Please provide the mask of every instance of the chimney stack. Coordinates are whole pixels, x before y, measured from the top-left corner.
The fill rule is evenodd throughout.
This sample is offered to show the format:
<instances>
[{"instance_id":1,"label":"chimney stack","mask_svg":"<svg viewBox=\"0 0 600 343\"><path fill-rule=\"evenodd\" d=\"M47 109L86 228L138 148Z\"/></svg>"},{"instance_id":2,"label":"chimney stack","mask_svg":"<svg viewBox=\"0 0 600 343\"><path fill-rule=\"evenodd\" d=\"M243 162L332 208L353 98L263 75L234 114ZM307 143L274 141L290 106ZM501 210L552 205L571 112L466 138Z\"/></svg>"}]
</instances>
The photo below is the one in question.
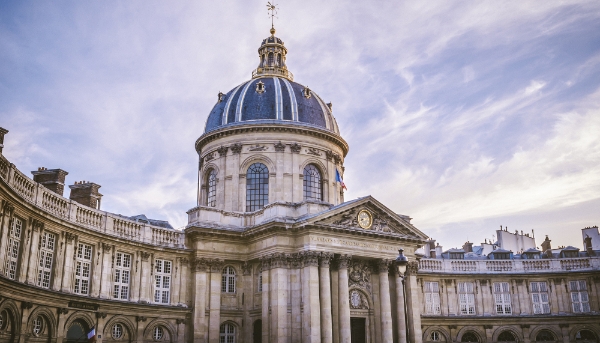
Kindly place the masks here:
<instances>
[{"instance_id":1,"label":"chimney stack","mask_svg":"<svg viewBox=\"0 0 600 343\"><path fill-rule=\"evenodd\" d=\"M472 246L473 248L473 243L472 243L468 241L463 244L462 249L466 252L464 253L473 252Z\"/></svg>"},{"instance_id":2,"label":"chimney stack","mask_svg":"<svg viewBox=\"0 0 600 343\"><path fill-rule=\"evenodd\" d=\"M4 145L4 138L5 134L9 132L9 131L1 127L0 128L0 153L1 155Z\"/></svg>"},{"instance_id":3,"label":"chimney stack","mask_svg":"<svg viewBox=\"0 0 600 343\"><path fill-rule=\"evenodd\" d=\"M37 171L32 171L34 181L39 183L48 189L56 193L62 197L64 192L65 178L69 173L61 169L48 169L43 167L39 167Z\"/></svg>"},{"instance_id":4,"label":"chimney stack","mask_svg":"<svg viewBox=\"0 0 600 343\"><path fill-rule=\"evenodd\" d=\"M549 250L551 250L551 239L550 241L548 237L547 234L545 239L541 244L543 253Z\"/></svg>"},{"instance_id":5,"label":"chimney stack","mask_svg":"<svg viewBox=\"0 0 600 343\"><path fill-rule=\"evenodd\" d=\"M96 209L100 209L101 199L102 195L98 191L101 186L92 182L86 181L80 181L68 187L71 189L70 195L70 199L79 203L86 206Z\"/></svg>"}]
</instances>

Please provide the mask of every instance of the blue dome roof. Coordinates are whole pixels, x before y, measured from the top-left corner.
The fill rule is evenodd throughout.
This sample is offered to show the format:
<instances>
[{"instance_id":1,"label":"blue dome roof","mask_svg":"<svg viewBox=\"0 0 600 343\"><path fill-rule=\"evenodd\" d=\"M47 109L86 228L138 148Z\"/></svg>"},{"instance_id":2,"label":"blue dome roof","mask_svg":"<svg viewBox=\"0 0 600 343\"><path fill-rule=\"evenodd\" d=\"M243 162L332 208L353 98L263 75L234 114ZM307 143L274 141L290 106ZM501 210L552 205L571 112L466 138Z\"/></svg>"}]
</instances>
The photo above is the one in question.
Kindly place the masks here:
<instances>
[{"instance_id":1,"label":"blue dome roof","mask_svg":"<svg viewBox=\"0 0 600 343\"><path fill-rule=\"evenodd\" d=\"M330 105L326 104L318 95L306 87L282 77L274 76L270 77L259 77L243 83L225 94L219 93L219 99L206 120L205 133L228 125L244 123L261 123L274 121L289 124L309 125L324 129L339 135L339 129L331 111Z\"/></svg>"}]
</instances>

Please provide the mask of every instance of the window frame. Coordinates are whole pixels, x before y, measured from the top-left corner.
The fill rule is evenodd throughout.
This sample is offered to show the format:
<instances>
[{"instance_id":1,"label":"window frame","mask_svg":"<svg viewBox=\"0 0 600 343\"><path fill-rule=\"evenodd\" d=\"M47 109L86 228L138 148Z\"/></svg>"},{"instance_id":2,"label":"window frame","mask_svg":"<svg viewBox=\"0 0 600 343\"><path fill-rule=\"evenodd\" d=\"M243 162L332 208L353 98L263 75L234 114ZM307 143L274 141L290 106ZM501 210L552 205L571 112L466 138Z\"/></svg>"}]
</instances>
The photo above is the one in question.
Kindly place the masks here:
<instances>
[{"instance_id":1,"label":"window frame","mask_svg":"<svg viewBox=\"0 0 600 343\"><path fill-rule=\"evenodd\" d=\"M172 270L173 264L171 260L156 258L154 268L155 275L154 284L154 304L164 304L169 305L171 300L170 298L171 292L170 288L172 284Z\"/></svg>"},{"instance_id":2,"label":"window frame","mask_svg":"<svg viewBox=\"0 0 600 343\"><path fill-rule=\"evenodd\" d=\"M93 256L93 246L82 242L78 242L76 255L75 258L75 265L74 278L73 293L81 295L90 295L91 285L91 279Z\"/></svg>"},{"instance_id":3,"label":"window frame","mask_svg":"<svg viewBox=\"0 0 600 343\"><path fill-rule=\"evenodd\" d=\"M219 342L222 343L236 343L236 338L237 329L235 325L229 322L225 322L227 323L223 323L220 325L219 334ZM228 329L230 329L229 332L228 331L227 333Z\"/></svg>"},{"instance_id":4,"label":"window frame","mask_svg":"<svg viewBox=\"0 0 600 343\"><path fill-rule=\"evenodd\" d=\"M510 290L510 282L494 282L492 287L493 291L495 308L495 313L499 315L512 315L512 296Z\"/></svg>"},{"instance_id":5,"label":"window frame","mask_svg":"<svg viewBox=\"0 0 600 343\"><path fill-rule=\"evenodd\" d=\"M569 280L569 290L573 313L587 313L591 312L589 301L589 296L588 291L587 284L586 280ZM583 297L586 300L582 300Z\"/></svg>"},{"instance_id":6,"label":"window frame","mask_svg":"<svg viewBox=\"0 0 600 343\"><path fill-rule=\"evenodd\" d=\"M222 293L231 294L235 294L236 292L236 273L235 269L231 266L227 266L223 268L222 272L221 287L221 291Z\"/></svg>"},{"instance_id":7,"label":"window frame","mask_svg":"<svg viewBox=\"0 0 600 343\"><path fill-rule=\"evenodd\" d=\"M39 243L38 245L39 257L38 269L36 285L39 287L47 289L50 288L52 277L52 270L54 263L54 250L56 246L56 241L57 235L53 233L48 231L41 232Z\"/></svg>"},{"instance_id":8,"label":"window frame","mask_svg":"<svg viewBox=\"0 0 600 343\"><path fill-rule=\"evenodd\" d=\"M441 315L441 307L439 289L439 282L435 281L424 281L425 307L425 314L430 315Z\"/></svg>"},{"instance_id":9,"label":"window frame","mask_svg":"<svg viewBox=\"0 0 600 343\"><path fill-rule=\"evenodd\" d=\"M263 162L255 162L248 167L246 171L246 212L252 212L263 209L269 202L269 188L270 184L269 180L270 176L269 173L269 169Z\"/></svg>"},{"instance_id":10,"label":"window frame","mask_svg":"<svg viewBox=\"0 0 600 343\"><path fill-rule=\"evenodd\" d=\"M465 282L458 282L457 289L458 290L459 308L460 315L468 315L466 316L476 315L475 292L475 283L467 281Z\"/></svg>"},{"instance_id":11,"label":"window frame","mask_svg":"<svg viewBox=\"0 0 600 343\"><path fill-rule=\"evenodd\" d=\"M550 314L551 312L549 300L549 290L547 282L543 281L534 281L530 283L530 293L532 304L532 308L533 314Z\"/></svg>"},{"instance_id":12,"label":"window frame","mask_svg":"<svg viewBox=\"0 0 600 343\"><path fill-rule=\"evenodd\" d=\"M324 196L323 193L323 179L321 171L315 164L311 163L306 165L303 169L303 200L314 200L323 201Z\"/></svg>"},{"instance_id":13,"label":"window frame","mask_svg":"<svg viewBox=\"0 0 600 343\"><path fill-rule=\"evenodd\" d=\"M120 300L129 300L130 295L131 269L133 258L132 254L126 253L127 252L118 251L115 256L114 270L113 289L113 299Z\"/></svg>"},{"instance_id":14,"label":"window frame","mask_svg":"<svg viewBox=\"0 0 600 343\"><path fill-rule=\"evenodd\" d=\"M206 206L211 207L216 207L217 179L217 173L215 169L211 167L206 174Z\"/></svg>"},{"instance_id":15,"label":"window frame","mask_svg":"<svg viewBox=\"0 0 600 343\"><path fill-rule=\"evenodd\" d=\"M25 230L24 225L24 220L18 217L14 216L11 220L8 232L6 249L5 254L5 269L4 273L6 277L12 280L16 280L18 272L20 257L21 244Z\"/></svg>"}]
</instances>

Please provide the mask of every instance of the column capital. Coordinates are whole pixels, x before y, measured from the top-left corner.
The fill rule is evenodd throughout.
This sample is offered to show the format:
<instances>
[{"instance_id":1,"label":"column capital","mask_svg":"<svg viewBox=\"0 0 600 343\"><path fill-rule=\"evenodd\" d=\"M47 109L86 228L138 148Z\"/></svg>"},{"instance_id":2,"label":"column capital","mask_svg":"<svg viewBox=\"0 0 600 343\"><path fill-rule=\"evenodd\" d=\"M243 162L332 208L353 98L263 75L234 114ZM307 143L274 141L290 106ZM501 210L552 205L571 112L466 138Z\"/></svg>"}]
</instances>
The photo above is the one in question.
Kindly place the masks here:
<instances>
[{"instance_id":1,"label":"column capital","mask_svg":"<svg viewBox=\"0 0 600 343\"><path fill-rule=\"evenodd\" d=\"M210 267L210 271L213 273L222 273L222 270L224 265L224 261L220 259L211 259L207 261Z\"/></svg>"},{"instance_id":2,"label":"column capital","mask_svg":"<svg viewBox=\"0 0 600 343\"><path fill-rule=\"evenodd\" d=\"M242 264L242 269L243 275L249 275L251 274L252 266L248 261L244 261Z\"/></svg>"},{"instance_id":3,"label":"column capital","mask_svg":"<svg viewBox=\"0 0 600 343\"><path fill-rule=\"evenodd\" d=\"M324 267L329 268L331 260L333 259L334 255L333 253L325 252L321 252L320 255L319 261L320 267Z\"/></svg>"},{"instance_id":4,"label":"column capital","mask_svg":"<svg viewBox=\"0 0 600 343\"><path fill-rule=\"evenodd\" d=\"M313 266L318 266L319 258L320 253L315 251L304 251L300 253L304 267Z\"/></svg>"},{"instance_id":5,"label":"column capital","mask_svg":"<svg viewBox=\"0 0 600 343\"><path fill-rule=\"evenodd\" d=\"M209 262L207 259L203 258L196 258L193 262L193 267L195 272L205 272L207 271L209 266Z\"/></svg>"},{"instance_id":6,"label":"column capital","mask_svg":"<svg viewBox=\"0 0 600 343\"><path fill-rule=\"evenodd\" d=\"M30 217L30 221L33 231L38 232L42 231L44 228L44 223L41 221L37 219Z\"/></svg>"},{"instance_id":7,"label":"column capital","mask_svg":"<svg viewBox=\"0 0 600 343\"><path fill-rule=\"evenodd\" d=\"M406 275L416 275L418 271L419 267L419 262L417 261L409 261L407 267Z\"/></svg>"},{"instance_id":8,"label":"column capital","mask_svg":"<svg viewBox=\"0 0 600 343\"><path fill-rule=\"evenodd\" d=\"M347 269L350 262L352 258L352 255L347 254L343 254L339 256L337 260L339 269Z\"/></svg>"},{"instance_id":9,"label":"column capital","mask_svg":"<svg viewBox=\"0 0 600 343\"><path fill-rule=\"evenodd\" d=\"M262 256L264 257L260 257L259 260L261 264L261 269L262 271L266 271L270 269L270 264L271 266L270 260L271 262L270 256Z\"/></svg>"},{"instance_id":10,"label":"column capital","mask_svg":"<svg viewBox=\"0 0 600 343\"><path fill-rule=\"evenodd\" d=\"M376 263L377 269L379 273L386 273L386 275L389 271L389 267L392 261L388 259L379 259Z\"/></svg>"},{"instance_id":11,"label":"column capital","mask_svg":"<svg viewBox=\"0 0 600 343\"><path fill-rule=\"evenodd\" d=\"M4 216L12 217L14 210L14 205L13 205L9 202L5 200L2 200L2 209L1 213L3 217Z\"/></svg>"}]
</instances>

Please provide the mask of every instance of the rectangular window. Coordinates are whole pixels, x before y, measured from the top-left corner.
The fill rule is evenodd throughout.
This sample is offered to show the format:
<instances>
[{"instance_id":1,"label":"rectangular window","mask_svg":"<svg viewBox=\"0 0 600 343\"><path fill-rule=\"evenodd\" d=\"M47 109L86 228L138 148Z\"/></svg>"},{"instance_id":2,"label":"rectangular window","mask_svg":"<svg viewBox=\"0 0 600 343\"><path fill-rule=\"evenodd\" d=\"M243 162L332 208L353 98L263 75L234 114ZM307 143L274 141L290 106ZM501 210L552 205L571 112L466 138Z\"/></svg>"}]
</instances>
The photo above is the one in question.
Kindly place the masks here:
<instances>
[{"instance_id":1,"label":"rectangular window","mask_svg":"<svg viewBox=\"0 0 600 343\"><path fill-rule=\"evenodd\" d=\"M156 259L155 262L155 303L170 304L170 292L171 270L171 261Z\"/></svg>"},{"instance_id":2,"label":"rectangular window","mask_svg":"<svg viewBox=\"0 0 600 343\"><path fill-rule=\"evenodd\" d=\"M52 270L54 250L55 246L55 242L56 236L52 233L44 232L41 237L38 247L39 251L39 261L38 268L37 285L38 287L49 288L50 286L50 281Z\"/></svg>"},{"instance_id":3,"label":"rectangular window","mask_svg":"<svg viewBox=\"0 0 600 343\"><path fill-rule=\"evenodd\" d=\"M547 282L530 282L530 291L532 299L533 307L533 314L549 314L550 312L549 300Z\"/></svg>"},{"instance_id":4,"label":"rectangular window","mask_svg":"<svg viewBox=\"0 0 600 343\"><path fill-rule=\"evenodd\" d=\"M460 311L461 315L475 315L475 303L474 284L471 282L459 282L458 287Z\"/></svg>"},{"instance_id":5,"label":"rectangular window","mask_svg":"<svg viewBox=\"0 0 600 343\"><path fill-rule=\"evenodd\" d=\"M441 314L440 298L439 293L439 287L438 282L424 282L425 300L425 314L437 315Z\"/></svg>"},{"instance_id":6,"label":"rectangular window","mask_svg":"<svg viewBox=\"0 0 600 343\"><path fill-rule=\"evenodd\" d=\"M586 281L584 280L578 280L576 281L571 281L569 282L573 311L575 313L581 313L590 312L589 300L588 295Z\"/></svg>"},{"instance_id":7,"label":"rectangular window","mask_svg":"<svg viewBox=\"0 0 600 343\"><path fill-rule=\"evenodd\" d=\"M115 262L115 274L113 284L113 299L128 300L129 298L129 287L130 279L131 259L131 255L125 253L117 252Z\"/></svg>"},{"instance_id":8,"label":"rectangular window","mask_svg":"<svg viewBox=\"0 0 600 343\"><path fill-rule=\"evenodd\" d=\"M19 252L22 234L22 228L23 222L17 218L13 218L8 237L8 243L6 253L5 271L5 275L10 279L15 279L18 264Z\"/></svg>"},{"instance_id":9,"label":"rectangular window","mask_svg":"<svg viewBox=\"0 0 600 343\"><path fill-rule=\"evenodd\" d=\"M498 282L493 284L494 296L496 307L496 314L512 314L511 299L510 288L508 282Z\"/></svg>"},{"instance_id":10,"label":"rectangular window","mask_svg":"<svg viewBox=\"0 0 600 343\"><path fill-rule=\"evenodd\" d=\"M92 257L92 246L87 244L79 243L78 246L76 255L75 278L74 293L84 295L89 295L90 276Z\"/></svg>"}]
</instances>

